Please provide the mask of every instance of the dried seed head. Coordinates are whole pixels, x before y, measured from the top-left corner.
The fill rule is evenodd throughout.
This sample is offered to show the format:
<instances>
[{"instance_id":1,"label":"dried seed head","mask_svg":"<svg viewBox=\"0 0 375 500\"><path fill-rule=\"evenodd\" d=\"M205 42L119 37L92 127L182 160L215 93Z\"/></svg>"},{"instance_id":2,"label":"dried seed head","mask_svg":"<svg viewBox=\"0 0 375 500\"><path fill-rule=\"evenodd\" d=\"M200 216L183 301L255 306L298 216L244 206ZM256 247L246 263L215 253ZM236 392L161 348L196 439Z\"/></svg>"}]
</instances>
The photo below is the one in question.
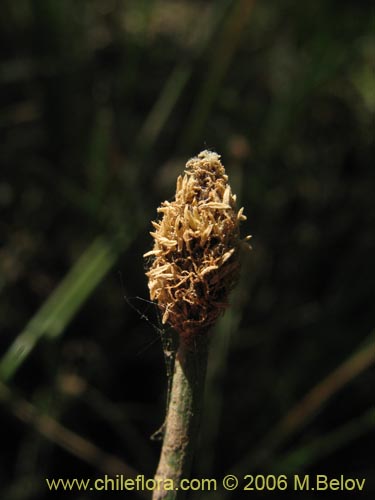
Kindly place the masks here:
<instances>
[{"instance_id":1,"label":"dried seed head","mask_svg":"<svg viewBox=\"0 0 375 500\"><path fill-rule=\"evenodd\" d=\"M229 292L237 281L239 270L239 249L240 245L239 222L246 219L241 208L237 213L236 206L236 197L232 194L225 171L218 154L206 150L187 162L184 176L178 176L175 199L171 202L165 201L157 211L162 214L161 220L152 223L156 231L150 233L154 239L154 248L143 257L154 257L148 272L150 296L158 305L162 312L162 323L168 323L177 331L184 342L188 344L195 335L206 333L226 306Z\"/></svg>"}]
</instances>

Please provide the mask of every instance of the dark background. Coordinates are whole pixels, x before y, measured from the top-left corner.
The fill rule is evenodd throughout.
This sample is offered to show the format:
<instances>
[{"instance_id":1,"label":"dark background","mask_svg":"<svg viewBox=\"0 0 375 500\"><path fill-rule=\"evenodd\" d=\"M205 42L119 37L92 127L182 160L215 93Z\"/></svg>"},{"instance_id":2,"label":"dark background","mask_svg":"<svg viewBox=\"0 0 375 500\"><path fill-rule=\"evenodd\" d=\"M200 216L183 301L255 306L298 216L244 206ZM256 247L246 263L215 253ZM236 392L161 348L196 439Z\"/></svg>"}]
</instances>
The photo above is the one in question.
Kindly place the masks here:
<instances>
[{"instance_id":1,"label":"dark background","mask_svg":"<svg viewBox=\"0 0 375 500\"><path fill-rule=\"evenodd\" d=\"M112 497L115 492L48 492L44 478L95 478L126 471L124 463L151 478L157 465L160 443L149 440L164 420L167 381L157 313L149 299L143 254L151 248L150 223L160 202L173 197L176 178L189 158L207 147L220 153L235 192L249 219L241 227L253 236L253 251L243 256L241 281L231 297L233 305L213 332L202 433L193 471L195 477L221 478L226 474L322 474L366 479L364 498L374 492L373 370L374 286L375 279L373 137L375 43L372 30L370 1L238 1L2 0L0 20L0 320L0 429L0 494L6 500L43 500L52 496L80 499ZM227 494L221 489L215 493L193 492L189 498L241 498L240 492ZM318 493L300 494L305 498L318 498ZM132 498L131 492L121 492L121 497ZM253 491L253 499L267 494ZM278 498L277 490L266 496Z\"/></svg>"}]
</instances>

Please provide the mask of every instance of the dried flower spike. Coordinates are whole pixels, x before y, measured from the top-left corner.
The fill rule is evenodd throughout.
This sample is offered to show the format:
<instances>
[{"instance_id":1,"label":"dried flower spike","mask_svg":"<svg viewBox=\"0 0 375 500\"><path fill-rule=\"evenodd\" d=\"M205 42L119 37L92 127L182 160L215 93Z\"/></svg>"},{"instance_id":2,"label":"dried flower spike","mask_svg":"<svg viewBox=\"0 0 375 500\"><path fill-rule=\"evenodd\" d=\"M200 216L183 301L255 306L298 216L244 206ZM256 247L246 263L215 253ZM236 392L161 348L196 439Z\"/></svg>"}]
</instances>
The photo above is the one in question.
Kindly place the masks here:
<instances>
[{"instance_id":1,"label":"dried flower spike","mask_svg":"<svg viewBox=\"0 0 375 500\"><path fill-rule=\"evenodd\" d=\"M171 202L164 201L158 211L163 217L158 221L152 223L156 231L150 233L154 239L154 248L143 256L154 258L148 272L150 296L158 305L162 312L162 323L167 322L177 331L184 342L189 344L195 335L206 333L227 305L228 294L237 281L239 269L239 250L240 244L239 223L247 218L243 215L243 209L236 211L236 196L232 194L227 175L217 153L205 150L187 162L184 176L178 176L175 199Z\"/></svg>"}]
</instances>

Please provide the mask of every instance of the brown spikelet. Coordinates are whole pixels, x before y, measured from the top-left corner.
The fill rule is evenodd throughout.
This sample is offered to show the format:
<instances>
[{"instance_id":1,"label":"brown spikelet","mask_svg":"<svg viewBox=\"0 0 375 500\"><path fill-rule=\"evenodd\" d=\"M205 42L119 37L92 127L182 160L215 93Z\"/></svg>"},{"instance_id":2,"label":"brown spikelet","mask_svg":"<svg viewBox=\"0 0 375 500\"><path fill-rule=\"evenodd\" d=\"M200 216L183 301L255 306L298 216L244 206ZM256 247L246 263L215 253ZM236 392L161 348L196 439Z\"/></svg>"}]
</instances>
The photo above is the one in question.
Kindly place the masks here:
<instances>
[{"instance_id":1,"label":"brown spikelet","mask_svg":"<svg viewBox=\"0 0 375 500\"><path fill-rule=\"evenodd\" d=\"M171 202L164 201L158 211L162 216L160 220L152 223L156 231L150 233L154 239L154 248L143 256L154 259L147 273L151 300L156 301L163 314L161 322L168 323L177 331L184 342L188 344L195 335L206 333L226 306L229 292L237 281L239 269L239 249L240 243L239 222L246 219L242 209L236 211L236 197L232 193L219 154L205 150L187 162L184 176L178 176L175 199Z\"/></svg>"}]
</instances>

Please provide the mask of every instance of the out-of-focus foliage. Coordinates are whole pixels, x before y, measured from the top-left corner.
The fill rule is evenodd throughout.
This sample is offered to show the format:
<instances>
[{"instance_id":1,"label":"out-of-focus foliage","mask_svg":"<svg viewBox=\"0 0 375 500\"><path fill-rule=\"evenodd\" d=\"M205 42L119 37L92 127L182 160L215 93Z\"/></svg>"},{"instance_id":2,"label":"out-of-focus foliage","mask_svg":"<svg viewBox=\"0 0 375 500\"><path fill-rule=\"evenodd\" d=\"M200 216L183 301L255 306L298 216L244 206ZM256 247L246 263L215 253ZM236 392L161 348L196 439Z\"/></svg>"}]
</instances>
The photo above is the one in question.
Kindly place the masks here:
<instances>
[{"instance_id":1,"label":"out-of-focus foliage","mask_svg":"<svg viewBox=\"0 0 375 500\"><path fill-rule=\"evenodd\" d=\"M375 43L371 23L371 2L320 0L314 2L230 0L207 1L133 0L2 0L0 22L0 318L1 425L0 478L1 499L16 500L49 499L44 477L100 477L106 469L92 449L82 449L81 437L151 478L156 465L160 445L148 438L163 422L167 383L158 320L153 304L149 304L142 254L151 248L150 223L160 202L173 196L175 181L189 157L208 147L219 152L248 219L245 233L253 233L253 251L244 257L242 279L232 298L233 306L213 333L201 443L193 475L219 478L229 471L235 473L304 472L367 478L367 493L375 489L370 473L371 426L374 383L368 354L373 345L375 279L373 137ZM46 415L62 426L53 432L34 415ZM92 499L91 493L75 491L71 498ZM313 406L308 392L318 384ZM289 412L301 400L300 413ZM217 491L214 499L225 498L224 492ZM75 432L67 439L62 428ZM326 379L347 360L349 364Z\"/></svg>"}]
</instances>

